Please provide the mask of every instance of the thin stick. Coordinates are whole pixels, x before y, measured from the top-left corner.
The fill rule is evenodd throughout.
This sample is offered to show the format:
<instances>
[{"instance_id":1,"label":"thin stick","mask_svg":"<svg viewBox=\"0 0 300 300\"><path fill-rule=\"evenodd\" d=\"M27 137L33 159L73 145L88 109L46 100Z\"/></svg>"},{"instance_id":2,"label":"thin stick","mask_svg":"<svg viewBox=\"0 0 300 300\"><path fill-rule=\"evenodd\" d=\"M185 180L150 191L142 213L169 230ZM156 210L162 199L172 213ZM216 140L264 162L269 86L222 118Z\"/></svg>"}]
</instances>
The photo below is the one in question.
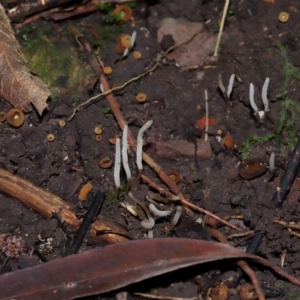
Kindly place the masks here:
<instances>
[{"instance_id":1,"label":"thin stick","mask_svg":"<svg viewBox=\"0 0 300 300\"><path fill-rule=\"evenodd\" d=\"M218 35L215 49L214 53L214 57L217 57L219 49L219 46L220 44L223 31L226 17L227 14L230 1L231 0L225 0L225 3L222 18Z\"/></svg>"},{"instance_id":2,"label":"thin stick","mask_svg":"<svg viewBox=\"0 0 300 300\"><path fill-rule=\"evenodd\" d=\"M205 131L206 131L205 137L205 141L207 141L208 137L208 133L207 135L209 125L208 118L209 118L208 105L208 93L206 89L205 90L205 95L206 111L206 127Z\"/></svg>"},{"instance_id":3,"label":"thin stick","mask_svg":"<svg viewBox=\"0 0 300 300\"><path fill-rule=\"evenodd\" d=\"M133 82L138 80L148 74L154 71L159 65L158 63L151 68L145 72L137 76L132 78L121 85L119 86L117 86L104 92L96 95L90 98L86 101L82 103L75 107L71 116L69 117L68 121L71 121L75 115L78 110L82 107L99 98L103 96L106 96L112 92L121 90L129 84Z\"/></svg>"},{"instance_id":4,"label":"thin stick","mask_svg":"<svg viewBox=\"0 0 300 300\"><path fill-rule=\"evenodd\" d=\"M99 210L99 209L103 202L105 197L105 194L99 190L93 200L93 201L85 215L81 224L81 225L77 231L72 244L71 245L66 254L68 255L75 254L77 253L81 246L85 236L90 226L94 220Z\"/></svg>"},{"instance_id":5,"label":"thin stick","mask_svg":"<svg viewBox=\"0 0 300 300\"><path fill-rule=\"evenodd\" d=\"M251 280L259 300L265 300L265 296L264 293L261 288L259 282L255 273L249 266L246 261L242 260L238 260L240 261L237 261L237 265L249 276ZM212 236L213 237L220 242L226 244L228 244L228 240L227 239L219 230L211 228L209 228L209 231Z\"/></svg>"},{"instance_id":6,"label":"thin stick","mask_svg":"<svg viewBox=\"0 0 300 300\"><path fill-rule=\"evenodd\" d=\"M199 211L203 213L216 219L217 220L221 223L227 226L240 231L241 229L217 216L210 212L202 208L195 205L184 199L181 199L180 202L184 205L189 207L197 211Z\"/></svg>"}]
</instances>

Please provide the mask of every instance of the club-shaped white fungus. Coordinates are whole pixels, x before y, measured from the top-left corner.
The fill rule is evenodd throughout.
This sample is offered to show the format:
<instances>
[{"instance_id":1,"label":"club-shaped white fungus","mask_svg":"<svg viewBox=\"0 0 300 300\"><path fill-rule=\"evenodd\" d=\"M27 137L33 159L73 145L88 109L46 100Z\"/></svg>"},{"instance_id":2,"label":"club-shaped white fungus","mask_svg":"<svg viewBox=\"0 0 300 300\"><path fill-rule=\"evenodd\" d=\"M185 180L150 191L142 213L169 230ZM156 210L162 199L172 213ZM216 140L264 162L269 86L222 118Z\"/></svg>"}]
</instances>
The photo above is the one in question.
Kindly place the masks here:
<instances>
[{"instance_id":1,"label":"club-shaped white fungus","mask_svg":"<svg viewBox=\"0 0 300 300\"><path fill-rule=\"evenodd\" d=\"M153 229L149 229L151 230L148 230L147 238L149 238L149 239L154 237L153 233Z\"/></svg>"},{"instance_id":2,"label":"club-shaped white fungus","mask_svg":"<svg viewBox=\"0 0 300 300\"><path fill-rule=\"evenodd\" d=\"M123 57L126 57L127 56L129 52L129 48L125 48L124 52L123 53Z\"/></svg>"},{"instance_id":3,"label":"club-shaped white fungus","mask_svg":"<svg viewBox=\"0 0 300 300\"><path fill-rule=\"evenodd\" d=\"M264 111L267 112L269 111L269 102L267 98L267 93L270 79L269 78L268 76L265 80L262 90L262 99L264 107Z\"/></svg>"},{"instance_id":4,"label":"club-shaped white fungus","mask_svg":"<svg viewBox=\"0 0 300 300\"><path fill-rule=\"evenodd\" d=\"M130 48L133 48L134 44L135 44L137 32L135 31L133 31L130 41Z\"/></svg>"},{"instance_id":5,"label":"club-shaped white fungus","mask_svg":"<svg viewBox=\"0 0 300 300\"><path fill-rule=\"evenodd\" d=\"M120 177L121 159L121 154L120 139L118 138L116 139L115 152L115 156L114 173L114 178L116 189L116 196L118 196L118 194L120 187Z\"/></svg>"},{"instance_id":6,"label":"club-shaped white fungus","mask_svg":"<svg viewBox=\"0 0 300 300\"><path fill-rule=\"evenodd\" d=\"M219 87L223 94L226 94L226 90L223 83L222 79L222 75L220 73L218 76L218 83Z\"/></svg>"},{"instance_id":7,"label":"club-shaped white fungus","mask_svg":"<svg viewBox=\"0 0 300 300\"><path fill-rule=\"evenodd\" d=\"M156 216L159 217L164 217L169 216L172 212L172 210L161 210L157 209L153 203L150 203L149 206L150 211Z\"/></svg>"},{"instance_id":8,"label":"club-shaped white fungus","mask_svg":"<svg viewBox=\"0 0 300 300\"><path fill-rule=\"evenodd\" d=\"M131 183L131 173L128 162L128 137L127 139L128 133L128 125L125 125L123 129L122 146L122 154L123 166L126 174L127 180L126 190L125 193L128 193Z\"/></svg>"},{"instance_id":9,"label":"club-shaped white fungus","mask_svg":"<svg viewBox=\"0 0 300 300\"><path fill-rule=\"evenodd\" d=\"M269 171L272 172L275 170L275 154L273 151L270 157L269 164Z\"/></svg>"},{"instance_id":10,"label":"club-shaped white fungus","mask_svg":"<svg viewBox=\"0 0 300 300\"><path fill-rule=\"evenodd\" d=\"M235 77L235 74L232 74L230 77L229 84L227 90L227 96L230 100L231 92L232 94L233 85Z\"/></svg>"},{"instance_id":11,"label":"club-shaped white fungus","mask_svg":"<svg viewBox=\"0 0 300 300\"><path fill-rule=\"evenodd\" d=\"M136 162L138 169L138 174L137 185L139 185L139 183L143 168L142 161L142 157L143 139L143 133L152 125L153 121L154 120L150 120L144 124L140 129L138 133L137 141L136 156Z\"/></svg>"},{"instance_id":12,"label":"club-shaped white fungus","mask_svg":"<svg viewBox=\"0 0 300 300\"><path fill-rule=\"evenodd\" d=\"M101 93L104 93L104 88L102 83L100 83L100 89Z\"/></svg>"},{"instance_id":13,"label":"club-shaped white fungus","mask_svg":"<svg viewBox=\"0 0 300 300\"><path fill-rule=\"evenodd\" d=\"M171 222L170 226L170 230L173 230L177 224L179 220L182 213L182 208L181 206L177 206L176 208L176 212L174 216L172 221Z\"/></svg>"},{"instance_id":14,"label":"club-shaped white fungus","mask_svg":"<svg viewBox=\"0 0 300 300\"><path fill-rule=\"evenodd\" d=\"M258 113L259 111L257 106L254 100L254 86L251 82L250 85L249 94L250 104L255 113Z\"/></svg>"}]
</instances>

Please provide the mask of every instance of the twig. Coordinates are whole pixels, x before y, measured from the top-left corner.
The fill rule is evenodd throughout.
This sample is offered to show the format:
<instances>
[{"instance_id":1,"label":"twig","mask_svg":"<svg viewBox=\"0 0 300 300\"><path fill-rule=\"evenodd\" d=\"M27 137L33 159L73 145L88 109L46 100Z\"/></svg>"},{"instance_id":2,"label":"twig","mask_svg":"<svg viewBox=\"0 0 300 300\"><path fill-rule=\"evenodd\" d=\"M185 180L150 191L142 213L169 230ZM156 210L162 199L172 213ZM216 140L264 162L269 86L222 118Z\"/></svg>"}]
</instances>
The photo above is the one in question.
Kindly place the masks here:
<instances>
[{"instance_id":1,"label":"twig","mask_svg":"<svg viewBox=\"0 0 300 300\"><path fill-rule=\"evenodd\" d=\"M210 212L200 207L195 205L184 199L181 199L180 202L184 205L190 207L190 208L205 214L214 218L220 222L221 223L227 226L237 230L241 230L241 229L217 216Z\"/></svg>"},{"instance_id":2,"label":"twig","mask_svg":"<svg viewBox=\"0 0 300 300\"><path fill-rule=\"evenodd\" d=\"M148 74L154 71L159 65L158 63L151 68L145 72L137 76L132 78L121 85L119 86L117 86L104 92L96 95L90 98L86 101L82 103L75 107L72 114L69 118L68 121L71 121L79 109L80 108L99 98L103 96L106 96L112 92L121 90L129 84L133 82L138 80Z\"/></svg>"},{"instance_id":3,"label":"twig","mask_svg":"<svg viewBox=\"0 0 300 300\"><path fill-rule=\"evenodd\" d=\"M222 18L220 26L219 33L217 39L216 45L214 53L214 57L217 57L220 43L222 35L224 28L225 21L229 5L230 1L231 0L225 0L225 3Z\"/></svg>"},{"instance_id":4,"label":"twig","mask_svg":"<svg viewBox=\"0 0 300 300\"><path fill-rule=\"evenodd\" d=\"M196 300L197 298L198 297L186 298L182 298L167 296L162 296L149 294L143 293L134 293L135 296L139 296L145 298L151 299L164 300Z\"/></svg>"},{"instance_id":5,"label":"twig","mask_svg":"<svg viewBox=\"0 0 300 300\"><path fill-rule=\"evenodd\" d=\"M300 164L300 138L299 138L291 157L286 169L283 175L280 180L280 186L278 187L279 191L276 190L276 191L273 196L272 200L275 202L277 207L281 207L288 193L293 182Z\"/></svg>"},{"instance_id":6,"label":"twig","mask_svg":"<svg viewBox=\"0 0 300 300\"><path fill-rule=\"evenodd\" d=\"M77 253L90 226L97 214L104 200L105 196L104 192L98 191L95 196L92 203L89 208L84 217L83 221L81 225L77 231L72 244L71 245L66 254L68 255L75 254Z\"/></svg>"},{"instance_id":7,"label":"twig","mask_svg":"<svg viewBox=\"0 0 300 300\"><path fill-rule=\"evenodd\" d=\"M265 296L263 291L260 286L259 282L255 273L249 266L246 261L242 260L238 260L240 261L237 261L237 265L249 276L251 280L259 300L265 300ZM228 244L227 238L218 230L217 229L209 228L210 233L212 236L213 237L220 242L226 244Z\"/></svg>"},{"instance_id":8,"label":"twig","mask_svg":"<svg viewBox=\"0 0 300 300\"><path fill-rule=\"evenodd\" d=\"M260 233L258 234L253 236L246 250L247 253L256 254L263 238L264 237L264 233ZM236 288L240 281L243 276L243 272L244 273L242 269L238 268L237 272L237 276L235 280L235 283L234 288L235 286Z\"/></svg>"}]
</instances>

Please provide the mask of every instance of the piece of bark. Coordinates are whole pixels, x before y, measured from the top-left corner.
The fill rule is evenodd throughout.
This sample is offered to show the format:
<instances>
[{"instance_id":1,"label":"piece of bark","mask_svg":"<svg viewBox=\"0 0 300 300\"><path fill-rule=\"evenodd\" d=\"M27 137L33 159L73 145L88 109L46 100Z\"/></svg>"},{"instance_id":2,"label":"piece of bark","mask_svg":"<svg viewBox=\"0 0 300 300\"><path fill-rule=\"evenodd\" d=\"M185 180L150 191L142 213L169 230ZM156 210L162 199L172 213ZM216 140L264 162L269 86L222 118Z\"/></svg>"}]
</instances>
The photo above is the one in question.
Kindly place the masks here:
<instances>
[{"instance_id":1,"label":"piece of bark","mask_svg":"<svg viewBox=\"0 0 300 300\"><path fill-rule=\"evenodd\" d=\"M64 200L48 191L36 186L31 182L0 168L0 191L21 201L32 208L46 218L51 218L54 213L59 216L60 220L63 220L73 228L76 229L80 226L81 222L76 216L74 212L75 205ZM127 232L124 229L124 236L112 234L100 235L105 243L111 243L120 242L128 240L125 236ZM92 233L103 230L109 231L113 231L108 222L96 220L92 225Z\"/></svg>"},{"instance_id":2,"label":"piece of bark","mask_svg":"<svg viewBox=\"0 0 300 300\"><path fill-rule=\"evenodd\" d=\"M158 142L154 141L150 143L150 151L154 148L155 154L160 157L171 158L183 157L192 158L195 156L195 144L183 139L173 139L175 140L160 141ZM209 142L201 139L197 139L197 156L199 160L207 159L211 159L212 152L211 147Z\"/></svg>"}]
</instances>

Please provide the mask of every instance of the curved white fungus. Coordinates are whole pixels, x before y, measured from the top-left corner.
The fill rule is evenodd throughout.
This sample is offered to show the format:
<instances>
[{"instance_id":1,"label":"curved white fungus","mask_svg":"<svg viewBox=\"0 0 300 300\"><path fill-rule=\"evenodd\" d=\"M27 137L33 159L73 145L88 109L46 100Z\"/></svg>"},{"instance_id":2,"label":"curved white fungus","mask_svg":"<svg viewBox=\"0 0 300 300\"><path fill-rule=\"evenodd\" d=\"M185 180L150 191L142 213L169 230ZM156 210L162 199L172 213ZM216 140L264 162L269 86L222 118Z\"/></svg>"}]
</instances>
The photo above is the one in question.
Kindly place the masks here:
<instances>
[{"instance_id":1,"label":"curved white fungus","mask_svg":"<svg viewBox=\"0 0 300 300\"><path fill-rule=\"evenodd\" d=\"M254 100L254 86L251 82L250 85L250 89L249 94L250 104L253 110L257 113L258 113L258 108Z\"/></svg>"},{"instance_id":2,"label":"curved white fungus","mask_svg":"<svg viewBox=\"0 0 300 300\"><path fill-rule=\"evenodd\" d=\"M133 31L130 42L130 48L133 48L134 44L135 44L137 32L135 31Z\"/></svg>"},{"instance_id":3,"label":"curved white fungus","mask_svg":"<svg viewBox=\"0 0 300 300\"><path fill-rule=\"evenodd\" d=\"M127 137L128 133L128 125L125 125L123 129L122 146L122 152L123 166L126 174L127 180L126 193L129 190L131 181L131 173L128 162L128 141Z\"/></svg>"},{"instance_id":4,"label":"curved white fungus","mask_svg":"<svg viewBox=\"0 0 300 300\"><path fill-rule=\"evenodd\" d=\"M235 74L232 74L230 77L229 84L227 90L227 96L230 100L231 92L232 94L233 85L235 77Z\"/></svg>"},{"instance_id":5,"label":"curved white fungus","mask_svg":"<svg viewBox=\"0 0 300 300\"><path fill-rule=\"evenodd\" d=\"M115 156L114 173L114 177L115 185L117 189L117 191L120 187L120 176L121 158L121 154L120 139L118 138L116 139L115 152Z\"/></svg>"},{"instance_id":6,"label":"curved white fungus","mask_svg":"<svg viewBox=\"0 0 300 300\"><path fill-rule=\"evenodd\" d=\"M170 229L173 230L177 224L179 220L182 213L182 208L181 206L177 206L176 208L176 212L172 221L171 222Z\"/></svg>"},{"instance_id":7,"label":"curved white fungus","mask_svg":"<svg viewBox=\"0 0 300 300\"><path fill-rule=\"evenodd\" d=\"M262 90L262 99L264 106L264 111L267 112L269 111L269 102L267 98L267 93L270 79L268 76L265 80Z\"/></svg>"},{"instance_id":8,"label":"curved white fungus","mask_svg":"<svg viewBox=\"0 0 300 300\"><path fill-rule=\"evenodd\" d=\"M273 151L270 157L269 164L269 171L273 172L275 169L275 154Z\"/></svg>"},{"instance_id":9,"label":"curved white fungus","mask_svg":"<svg viewBox=\"0 0 300 300\"><path fill-rule=\"evenodd\" d=\"M142 162L142 158L143 140L143 133L152 125L153 121L154 120L149 120L141 127L138 133L137 141L136 154L136 162L138 169L138 185L141 176L143 167Z\"/></svg>"},{"instance_id":10,"label":"curved white fungus","mask_svg":"<svg viewBox=\"0 0 300 300\"><path fill-rule=\"evenodd\" d=\"M160 210L157 208L156 207L153 203L150 203L149 206L150 211L156 216L160 217L164 217L169 216L172 212L172 210Z\"/></svg>"}]
</instances>

